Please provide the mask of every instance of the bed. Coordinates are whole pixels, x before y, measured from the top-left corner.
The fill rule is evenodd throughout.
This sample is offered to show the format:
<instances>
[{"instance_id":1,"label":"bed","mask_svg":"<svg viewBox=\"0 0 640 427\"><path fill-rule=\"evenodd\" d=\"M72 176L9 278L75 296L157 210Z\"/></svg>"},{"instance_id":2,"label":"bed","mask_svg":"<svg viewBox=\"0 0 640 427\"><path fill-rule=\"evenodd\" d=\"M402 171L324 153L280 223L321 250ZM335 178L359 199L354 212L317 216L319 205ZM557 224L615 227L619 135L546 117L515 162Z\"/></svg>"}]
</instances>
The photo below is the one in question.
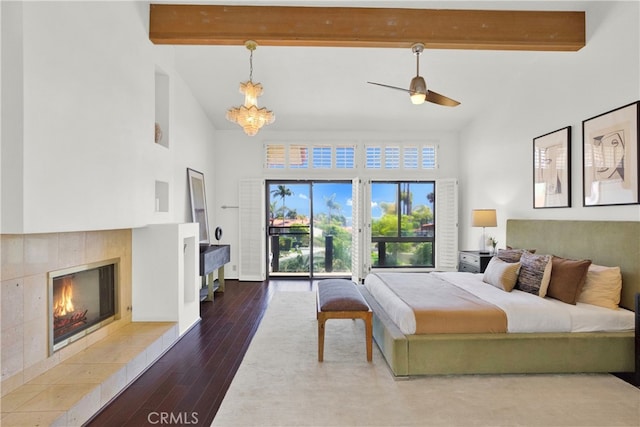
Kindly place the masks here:
<instances>
[{"instance_id":1,"label":"bed","mask_svg":"<svg viewBox=\"0 0 640 427\"><path fill-rule=\"evenodd\" d=\"M618 331L578 332L571 328L554 330L552 321L549 328L539 332L523 329L501 333L487 332L465 333L431 333L411 334L396 324L371 293L364 289L363 294L374 311L373 328L374 339L395 376L452 374L547 373L608 372L631 372L635 370L635 335L632 329ZM634 311L636 294L640 292L640 222L615 221L507 220L507 245L517 248L535 248L538 254L550 254L573 259L591 259L595 265L619 266L622 274L621 308ZM442 275L473 275L469 273L436 273Z\"/></svg>"}]
</instances>

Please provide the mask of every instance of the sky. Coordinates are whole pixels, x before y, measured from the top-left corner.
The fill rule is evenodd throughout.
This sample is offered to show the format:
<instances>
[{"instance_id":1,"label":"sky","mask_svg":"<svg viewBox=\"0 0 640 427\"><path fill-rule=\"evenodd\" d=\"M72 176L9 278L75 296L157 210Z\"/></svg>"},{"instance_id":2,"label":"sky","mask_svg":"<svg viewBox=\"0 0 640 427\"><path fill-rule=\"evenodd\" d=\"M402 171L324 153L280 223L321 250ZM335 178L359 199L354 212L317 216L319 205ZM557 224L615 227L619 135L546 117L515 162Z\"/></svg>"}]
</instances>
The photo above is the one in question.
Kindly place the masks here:
<instances>
[{"instance_id":1,"label":"sky","mask_svg":"<svg viewBox=\"0 0 640 427\"><path fill-rule=\"evenodd\" d=\"M340 212L347 220L347 226L351 225L352 211L352 197L351 182L347 183L313 183L313 204L315 213L328 213L328 208L324 197L328 198L335 194L334 202L340 206ZM311 186L307 184L287 183L286 185L294 195L286 197L285 204L288 209L295 209L298 213L310 217L311 208L310 201ZM271 194L272 190L277 188L278 184L270 184L269 191L271 202L275 201L278 208L282 207L282 199ZM336 214L335 210L331 213Z\"/></svg>"},{"instance_id":2,"label":"sky","mask_svg":"<svg viewBox=\"0 0 640 427\"><path fill-rule=\"evenodd\" d=\"M371 196L371 215L373 219L378 219L383 215L383 211L380 207L381 202L392 203L397 203L397 183L380 183L374 182L371 186L372 195ZM427 194L434 191L433 183L410 183L409 188L413 195L413 206L416 207L422 205L429 206L433 213L434 205L426 198Z\"/></svg>"}]
</instances>

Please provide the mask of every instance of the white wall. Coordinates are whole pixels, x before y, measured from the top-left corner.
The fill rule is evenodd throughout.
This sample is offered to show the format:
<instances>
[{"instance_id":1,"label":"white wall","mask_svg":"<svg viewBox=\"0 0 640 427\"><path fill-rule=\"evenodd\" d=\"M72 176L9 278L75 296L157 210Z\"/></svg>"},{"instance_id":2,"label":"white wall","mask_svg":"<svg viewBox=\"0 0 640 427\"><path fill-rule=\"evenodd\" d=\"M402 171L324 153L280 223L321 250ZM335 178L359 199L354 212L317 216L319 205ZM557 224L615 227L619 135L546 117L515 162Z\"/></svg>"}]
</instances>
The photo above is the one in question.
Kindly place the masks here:
<instances>
[{"instance_id":1,"label":"white wall","mask_svg":"<svg viewBox=\"0 0 640 427\"><path fill-rule=\"evenodd\" d=\"M319 180L360 178L365 179L419 179L456 178L458 174L458 134L453 132L438 132L427 135L415 132L391 132L387 133L364 131L340 132L278 132L263 128L255 137L247 137L239 127L235 131L217 131L214 156L215 170L215 200L207 204L214 221L209 224L212 231L218 225L224 230L221 244L231 244L231 260L224 274L230 278L238 278L238 272L234 268L238 262L238 208L238 184L241 179L315 179ZM395 176L385 172L366 170L361 165L355 170L334 171L292 170L263 170L263 143L268 142L294 142L311 144L321 142L349 142L362 146L368 142L393 142L391 141L433 143L438 144L438 170L431 172L421 171L409 176L405 173ZM222 206L234 206L223 210Z\"/></svg>"},{"instance_id":2,"label":"white wall","mask_svg":"<svg viewBox=\"0 0 640 427\"><path fill-rule=\"evenodd\" d=\"M506 218L610 220L640 220L640 206L582 207L582 121L610 110L640 100L640 4L636 2L622 2L611 5L607 1L587 4L587 42L585 47L576 53L536 53L527 55L531 70L525 75L515 75L506 82L502 97L495 99L495 105L461 132L460 177L460 249L480 248L482 230L470 227L471 210L475 208L497 208L498 227L487 229L487 235L496 236L500 247L505 247ZM572 126L571 158L571 208L533 209L533 138L567 126Z\"/></svg>"},{"instance_id":3,"label":"white wall","mask_svg":"<svg viewBox=\"0 0 640 427\"><path fill-rule=\"evenodd\" d=\"M186 183L186 167L196 168L207 175L213 175L213 166L206 161L211 155L215 131L189 90L174 70L172 48L153 45L148 38L148 4L144 2L29 2L10 4L3 2L3 22L13 23L7 29L3 24L3 72L8 69L9 79L3 80L3 89L12 88L11 92L3 91L3 112L9 104L13 126L3 133L2 233L29 233L132 228L152 223L190 221ZM170 144L168 149L154 144L155 74L157 66L170 76ZM169 182L169 212L155 213L155 180ZM22 67L13 61L24 57Z\"/></svg>"},{"instance_id":4,"label":"white wall","mask_svg":"<svg viewBox=\"0 0 640 427\"><path fill-rule=\"evenodd\" d=\"M216 132L175 69L172 47L154 46L148 39L148 4L141 2L2 2L2 233L32 233L139 227L151 223L190 221L185 168L189 167L205 173L211 230L220 224L225 232L222 243L232 244L232 264L237 262L237 209L221 209L221 205L237 206L239 179L262 177L262 140L369 140L425 139L425 135L372 134L362 131L335 133L273 133L266 128L253 138L246 137L241 130ZM460 248L478 248L480 231L469 227L470 209L481 207L497 207L500 227L489 232L504 244L504 220L509 217L528 218L640 219L640 206L581 207L581 121L640 98L638 2L587 3L587 46L577 53L527 52L522 58L530 63L530 72L505 82L505 97L497 99L488 111L460 132L460 147L456 132L444 137L453 144L442 144L447 160L442 162L439 177L460 177ZM572 155L573 209L532 209L532 138L568 125L573 127ZM170 76L170 145L168 149L153 144L154 102L154 76L157 66ZM155 180L170 182L170 212L155 213Z\"/></svg>"},{"instance_id":5,"label":"white wall","mask_svg":"<svg viewBox=\"0 0 640 427\"><path fill-rule=\"evenodd\" d=\"M0 7L2 14L0 26L1 48L0 64L2 64L1 89L2 93L1 112L2 127L0 135L1 159L1 165L0 172L2 197L0 201L0 207L9 206L22 206L23 201L22 194L23 183L22 174L22 163L23 159L22 146L23 117L22 113L23 103L22 91L23 83L22 72L23 68L22 49L17 46L22 46L22 4L17 2L1 2ZM2 225L6 222L13 224L15 228L22 229L22 223L21 210L2 208ZM3 64L11 64L10 67Z\"/></svg>"}]
</instances>

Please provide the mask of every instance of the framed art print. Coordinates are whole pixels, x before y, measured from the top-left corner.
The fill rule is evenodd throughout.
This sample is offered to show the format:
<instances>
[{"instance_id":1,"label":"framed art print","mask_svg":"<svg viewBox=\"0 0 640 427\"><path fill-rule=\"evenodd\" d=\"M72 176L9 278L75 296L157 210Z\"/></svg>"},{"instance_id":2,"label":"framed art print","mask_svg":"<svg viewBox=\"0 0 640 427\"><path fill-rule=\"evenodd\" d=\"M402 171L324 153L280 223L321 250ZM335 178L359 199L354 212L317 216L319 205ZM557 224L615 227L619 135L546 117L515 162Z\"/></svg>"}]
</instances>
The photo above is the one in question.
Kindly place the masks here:
<instances>
[{"instance_id":1,"label":"framed art print","mask_svg":"<svg viewBox=\"0 0 640 427\"><path fill-rule=\"evenodd\" d=\"M200 244L209 244L210 240L209 234L205 187L204 182L204 177L202 173L192 169L187 168L191 205L192 221L199 223L199 240Z\"/></svg>"},{"instance_id":2,"label":"framed art print","mask_svg":"<svg viewBox=\"0 0 640 427\"><path fill-rule=\"evenodd\" d=\"M534 208L547 208L570 207L571 203L571 127L569 126L538 137L533 139L534 179Z\"/></svg>"},{"instance_id":3,"label":"framed art print","mask_svg":"<svg viewBox=\"0 0 640 427\"><path fill-rule=\"evenodd\" d=\"M640 141L638 134L639 110L640 100L583 121L583 184L584 206L597 206L639 204L640 196L638 182L639 149Z\"/></svg>"}]
</instances>

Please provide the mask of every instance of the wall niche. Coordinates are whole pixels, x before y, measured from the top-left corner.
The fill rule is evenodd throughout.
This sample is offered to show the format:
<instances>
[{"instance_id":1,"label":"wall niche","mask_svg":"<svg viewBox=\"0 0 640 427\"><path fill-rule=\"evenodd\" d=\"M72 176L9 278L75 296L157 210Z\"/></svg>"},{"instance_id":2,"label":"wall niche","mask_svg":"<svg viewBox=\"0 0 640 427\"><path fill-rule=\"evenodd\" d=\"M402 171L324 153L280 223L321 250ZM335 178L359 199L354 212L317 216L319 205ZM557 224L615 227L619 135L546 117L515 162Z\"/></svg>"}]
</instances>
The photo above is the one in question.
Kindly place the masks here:
<instances>
[{"instance_id":1,"label":"wall niche","mask_svg":"<svg viewBox=\"0 0 640 427\"><path fill-rule=\"evenodd\" d=\"M169 104L170 82L169 75L165 73L160 69L156 67L155 76L155 119L154 140L156 144L169 148Z\"/></svg>"}]
</instances>

